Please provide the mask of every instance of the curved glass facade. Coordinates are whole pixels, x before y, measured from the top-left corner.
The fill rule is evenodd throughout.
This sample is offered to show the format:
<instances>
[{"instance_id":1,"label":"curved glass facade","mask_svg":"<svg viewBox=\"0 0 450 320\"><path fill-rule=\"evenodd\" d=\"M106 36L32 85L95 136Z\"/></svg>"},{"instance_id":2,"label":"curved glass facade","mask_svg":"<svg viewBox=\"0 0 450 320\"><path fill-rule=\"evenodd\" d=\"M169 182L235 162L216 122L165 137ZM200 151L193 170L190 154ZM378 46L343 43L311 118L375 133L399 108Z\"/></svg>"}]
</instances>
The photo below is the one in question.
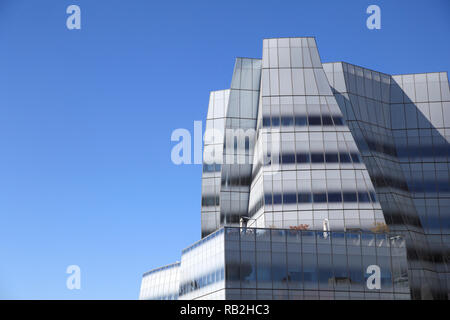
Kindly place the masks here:
<instances>
[{"instance_id":1,"label":"curved glass facade","mask_svg":"<svg viewBox=\"0 0 450 320\"><path fill-rule=\"evenodd\" d=\"M448 259L450 251L450 191L449 187L450 95L447 73L412 74L392 76L345 63L323 64L330 84L367 167L372 181L374 185L387 223L391 229L404 235L408 245L408 258L413 298L419 299L446 299L450 290L450 268Z\"/></svg>"},{"instance_id":2,"label":"curved glass facade","mask_svg":"<svg viewBox=\"0 0 450 320\"><path fill-rule=\"evenodd\" d=\"M277 299L333 299L411 299L406 256L407 252L404 237L384 233L307 231L287 229L273 229L226 227L213 233L182 251L181 262L154 270L144 275L140 299L226 299L230 300Z\"/></svg>"},{"instance_id":3,"label":"curved glass facade","mask_svg":"<svg viewBox=\"0 0 450 320\"><path fill-rule=\"evenodd\" d=\"M142 300L177 300L179 291L179 275L180 261L172 264L157 268L150 271L144 273L142 281L139 299Z\"/></svg>"},{"instance_id":4,"label":"curved glass facade","mask_svg":"<svg viewBox=\"0 0 450 320\"><path fill-rule=\"evenodd\" d=\"M441 72L393 76L342 62L322 63L314 37L263 39L262 59L236 58L230 89L211 92L206 127L202 176L201 241L184 250L181 258L178 297L185 299L448 299L450 294L450 93L447 72ZM368 269L380 270L381 289L367 287Z\"/></svg>"},{"instance_id":5,"label":"curved glass facade","mask_svg":"<svg viewBox=\"0 0 450 320\"><path fill-rule=\"evenodd\" d=\"M226 295L227 299L343 299L410 299L405 240L398 236L360 232L330 232L272 229L231 228L225 227ZM373 265L380 267L380 289L374 289L369 285L371 272L367 272L368 268Z\"/></svg>"}]
</instances>

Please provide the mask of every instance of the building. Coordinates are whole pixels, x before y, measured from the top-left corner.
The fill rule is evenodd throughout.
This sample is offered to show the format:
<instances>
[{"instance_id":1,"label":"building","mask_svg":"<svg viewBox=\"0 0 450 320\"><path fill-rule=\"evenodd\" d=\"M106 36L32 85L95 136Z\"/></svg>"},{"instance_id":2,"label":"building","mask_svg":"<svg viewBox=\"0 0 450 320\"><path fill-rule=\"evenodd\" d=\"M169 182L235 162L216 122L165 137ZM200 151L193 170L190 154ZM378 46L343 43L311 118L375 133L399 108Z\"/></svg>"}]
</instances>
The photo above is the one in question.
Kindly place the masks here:
<instances>
[{"instance_id":1,"label":"building","mask_svg":"<svg viewBox=\"0 0 450 320\"><path fill-rule=\"evenodd\" d=\"M211 92L206 125L202 182L202 240L183 251L180 264L175 265L179 282L178 299L448 299L450 291L450 185L449 181L450 95L447 72L400 75L390 75L342 62L321 63L314 37L268 39L264 39L262 59L237 58L229 90ZM144 276L142 287L155 285L157 269ZM166 297L165 293L153 291L151 296L141 289L141 299Z\"/></svg>"}]
</instances>

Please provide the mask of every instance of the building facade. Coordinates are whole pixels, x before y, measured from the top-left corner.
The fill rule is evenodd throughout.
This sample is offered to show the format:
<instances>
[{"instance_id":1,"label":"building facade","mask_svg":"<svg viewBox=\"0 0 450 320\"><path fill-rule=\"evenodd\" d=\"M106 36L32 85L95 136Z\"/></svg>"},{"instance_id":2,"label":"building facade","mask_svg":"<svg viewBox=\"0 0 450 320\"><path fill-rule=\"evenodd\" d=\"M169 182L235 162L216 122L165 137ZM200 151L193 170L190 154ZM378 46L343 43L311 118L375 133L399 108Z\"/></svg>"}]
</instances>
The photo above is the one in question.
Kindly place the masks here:
<instances>
[{"instance_id":1,"label":"building facade","mask_svg":"<svg viewBox=\"0 0 450 320\"><path fill-rule=\"evenodd\" d=\"M405 240L401 237L367 232L331 232L265 228L223 227L184 250L182 254L181 268L174 268L180 275L178 300L203 299L251 300L258 299L268 300L275 299L297 300L302 299L324 299L328 300L353 299L370 299L407 300L411 298L408 275ZM167 289L159 286L165 280L169 283L173 276L163 269L155 269L152 274L159 274L160 282L149 283L148 275L144 275L140 299L171 299L174 297L161 294L147 294L144 289L152 286L158 290ZM379 268L379 278L372 280L373 268Z\"/></svg>"},{"instance_id":2,"label":"building facade","mask_svg":"<svg viewBox=\"0 0 450 320\"><path fill-rule=\"evenodd\" d=\"M262 59L237 58L230 89L211 92L206 124L202 189L202 244L183 252L180 266L179 299L328 299L448 299L450 290L450 185L449 181L450 95L447 72L393 76L342 62L321 63L315 39L305 38L264 39ZM369 267L380 270L380 288L369 283L370 273L366 272ZM208 256L192 254L197 250L206 250ZM152 298L141 291L141 299Z\"/></svg>"}]
</instances>

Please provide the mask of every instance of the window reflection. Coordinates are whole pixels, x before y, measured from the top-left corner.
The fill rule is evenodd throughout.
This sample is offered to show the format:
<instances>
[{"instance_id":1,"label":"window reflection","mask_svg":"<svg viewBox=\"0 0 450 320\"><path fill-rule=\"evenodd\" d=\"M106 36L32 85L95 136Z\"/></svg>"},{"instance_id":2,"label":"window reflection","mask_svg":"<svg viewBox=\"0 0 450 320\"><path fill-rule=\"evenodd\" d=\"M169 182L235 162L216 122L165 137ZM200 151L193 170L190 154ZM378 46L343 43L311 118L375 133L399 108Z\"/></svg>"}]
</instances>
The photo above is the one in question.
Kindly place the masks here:
<instances>
[{"instance_id":1,"label":"window reflection","mask_svg":"<svg viewBox=\"0 0 450 320\"><path fill-rule=\"evenodd\" d=\"M359 297L363 299L373 297L381 292L386 293L404 294L408 293L409 287L406 257L403 238L399 237L388 237L384 234L375 234L367 232L328 232L324 237L324 232L318 231L275 229L227 228L241 231L236 236L236 232L226 232L231 238L226 238L226 288L242 288L237 294L236 298L259 296L258 290L272 290L273 294L278 296L291 295L287 290L301 290L302 294L291 294L299 297L308 298L319 297L323 294L331 294L331 299L339 292L345 292L354 298ZM368 265L379 265L381 272L381 290L375 292L368 289L366 285L367 278L371 275L366 272ZM215 280L209 277L196 279L191 286L200 287ZM250 292L242 293L245 288L257 291L249 296Z\"/></svg>"}]
</instances>

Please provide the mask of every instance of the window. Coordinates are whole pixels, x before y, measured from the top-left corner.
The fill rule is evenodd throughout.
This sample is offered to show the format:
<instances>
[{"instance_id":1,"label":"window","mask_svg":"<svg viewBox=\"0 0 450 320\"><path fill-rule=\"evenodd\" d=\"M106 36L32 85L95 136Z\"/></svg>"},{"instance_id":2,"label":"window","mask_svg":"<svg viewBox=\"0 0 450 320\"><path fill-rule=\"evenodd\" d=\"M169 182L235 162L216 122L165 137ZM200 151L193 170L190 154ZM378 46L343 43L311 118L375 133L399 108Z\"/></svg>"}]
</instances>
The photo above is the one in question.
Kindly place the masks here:
<instances>
[{"instance_id":1,"label":"window","mask_svg":"<svg viewBox=\"0 0 450 320\"><path fill-rule=\"evenodd\" d=\"M307 125L307 118L304 116L299 116L295 117L295 125L298 126L303 126Z\"/></svg>"},{"instance_id":2,"label":"window","mask_svg":"<svg viewBox=\"0 0 450 320\"><path fill-rule=\"evenodd\" d=\"M283 194L283 203L286 204L292 203L296 203L297 199L296 198L296 194L294 193L287 193Z\"/></svg>"},{"instance_id":3,"label":"window","mask_svg":"<svg viewBox=\"0 0 450 320\"><path fill-rule=\"evenodd\" d=\"M314 163L323 163L324 161L324 155L321 153L312 153L311 156L311 162Z\"/></svg>"},{"instance_id":4,"label":"window","mask_svg":"<svg viewBox=\"0 0 450 320\"><path fill-rule=\"evenodd\" d=\"M342 125L344 124L343 121L342 117L338 116L333 116L332 118L335 125Z\"/></svg>"},{"instance_id":5,"label":"window","mask_svg":"<svg viewBox=\"0 0 450 320\"><path fill-rule=\"evenodd\" d=\"M241 260L241 267L240 274L241 286L245 288L254 287L256 287L256 260L255 253L251 251L242 251Z\"/></svg>"},{"instance_id":6,"label":"window","mask_svg":"<svg viewBox=\"0 0 450 320\"><path fill-rule=\"evenodd\" d=\"M218 206L220 201L220 198L215 196L205 196L203 197L202 198L202 206Z\"/></svg>"},{"instance_id":7,"label":"window","mask_svg":"<svg viewBox=\"0 0 450 320\"><path fill-rule=\"evenodd\" d=\"M360 163L361 161L359 154L355 153L351 153L350 156L351 154L351 158L354 163Z\"/></svg>"},{"instance_id":8,"label":"window","mask_svg":"<svg viewBox=\"0 0 450 320\"><path fill-rule=\"evenodd\" d=\"M332 260L330 255L320 254L317 256L318 260L318 271L319 287L323 289L332 289L333 287L333 283L329 280L332 280L334 276L332 268L333 265Z\"/></svg>"},{"instance_id":9,"label":"window","mask_svg":"<svg viewBox=\"0 0 450 320\"><path fill-rule=\"evenodd\" d=\"M329 192L328 195L328 202L342 202L342 196L340 192Z\"/></svg>"},{"instance_id":10,"label":"window","mask_svg":"<svg viewBox=\"0 0 450 320\"><path fill-rule=\"evenodd\" d=\"M310 159L309 154L303 153L299 153L296 155L297 161L297 163L309 163L310 161Z\"/></svg>"},{"instance_id":11,"label":"window","mask_svg":"<svg viewBox=\"0 0 450 320\"><path fill-rule=\"evenodd\" d=\"M333 124L331 116L322 116L322 122L324 126L332 126Z\"/></svg>"},{"instance_id":12,"label":"window","mask_svg":"<svg viewBox=\"0 0 450 320\"><path fill-rule=\"evenodd\" d=\"M339 153L340 161L342 163L351 163L350 156L346 153Z\"/></svg>"},{"instance_id":13,"label":"window","mask_svg":"<svg viewBox=\"0 0 450 320\"><path fill-rule=\"evenodd\" d=\"M323 203L327 202L327 198L326 193L314 193L313 198L314 203Z\"/></svg>"},{"instance_id":14,"label":"window","mask_svg":"<svg viewBox=\"0 0 450 320\"><path fill-rule=\"evenodd\" d=\"M204 164L203 167L203 172L217 172L221 170L221 165L219 164Z\"/></svg>"},{"instance_id":15,"label":"window","mask_svg":"<svg viewBox=\"0 0 450 320\"><path fill-rule=\"evenodd\" d=\"M369 196L367 192L358 192L358 196L359 202L363 202L365 203L370 202Z\"/></svg>"},{"instance_id":16,"label":"window","mask_svg":"<svg viewBox=\"0 0 450 320\"><path fill-rule=\"evenodd\" d=\"M311 203L311 194L307 193L298 193L298 203Z\"/></svg>"},{"instance_id":17,"label":"window","mask_svg":"<svg viewBox=\"0 0 450 320\"><path fill-rule=\"evenodd\" d=\"M281 120L282 126L292 126L293 124L293 117L282 117Z\"/></svg>"},{"instance_id":18,"label":"window","mask_svg":"<svg viewBox=\"0 0 450 320\"><path fill-rule=\"evenodd\" d=\"M309 116L308 119L309 125L312 126L319 125L320 127L321 123L321 117L319 116Z\"/></svg>"},{"instance_id":19,"label":"window","mask_svg":"<svg viewBox=\"0 0 450 320\"><path fill-rule=\"evenodd\" d=\"M270 251L257 251L256 254L257 268L256 272L257 278L257 284L258 288L272 288L271 265L271 255ZM269 240L270 238L270 232L269 234Z\"/></svg>"},{"instance_id":20,"label":"window","mask_svg":"<svg viewBox=\"0 0 450 320\"><path fill-rule=\"evenodd\" d=\"M273 204L281 204L282 202L282 198L280 194L274 194L273 197Z\"/></svg>"},{"instance_id":21,"label":"window","mask_svg":"<svg viewBox=\"0 0 450 320\"><path fill-rule=\"evenodd\" d=\"M339 162L338 158L338 154L334 153L326 153L325 156L325 162L328 163L337 163Z\"/></svg>"},{"instance_id":22,"label":"window","mask_svg":"<svg viewBox=\"0 0 450 320\"><path fill-rule=\"evenodd\" d=\"M286 252L276 252L272 251L272 273L273 287L274 289L278 289L287 288L287 273Z\"/></svg>"},{"instance_id":23,"label":"window","mask_svg":"<svg viewBox=\"0 0 450 320\"><path fill-rule=\"evenodd\" d=\"M270 122L271 124L270 120L270 117L263 117L263 127L270 127Z\"/></svg>"},{"instance_id":24,"label":"window","mask_svg":"<svg viewBox=\"0 0 450 320\"><path fill-rule=\"evenodd\" d=\"M280 124L280 118L276 116L272 117L272 125L273 127L281 125Z\"/></svg>"},{"instance_id":25,"label":"window","mask_svg":"<svg viewBox=\"0 0 450 320\"><path fill-rule=\"evenodd\" d=\"M295 155L293 154L283 154L282 157L282 163L285 164L291 164L295 163Z\"/></svg>"},{"instance_id":26,"label":"window","mask_svg":"<svg viewBox=\"0 0 450 320\"><path fill-rule=\"evenodd\" d=\"M316 289L318 286L318 281L317 259L316 255L309 253L303 253L302 258L303 256L303 270L304 288L307 289Z\"/></svg>"},{"instance_id":27,"label":"window","mask_svg":"<svg viewBox=\"0 0 450 320\"><path fill-rule=\"evenodd\" d=\"M344 202L355 202L357 201L357 197L356 193L352 192L344 192L343 195Z\"/></svg>"}]
</instances>

